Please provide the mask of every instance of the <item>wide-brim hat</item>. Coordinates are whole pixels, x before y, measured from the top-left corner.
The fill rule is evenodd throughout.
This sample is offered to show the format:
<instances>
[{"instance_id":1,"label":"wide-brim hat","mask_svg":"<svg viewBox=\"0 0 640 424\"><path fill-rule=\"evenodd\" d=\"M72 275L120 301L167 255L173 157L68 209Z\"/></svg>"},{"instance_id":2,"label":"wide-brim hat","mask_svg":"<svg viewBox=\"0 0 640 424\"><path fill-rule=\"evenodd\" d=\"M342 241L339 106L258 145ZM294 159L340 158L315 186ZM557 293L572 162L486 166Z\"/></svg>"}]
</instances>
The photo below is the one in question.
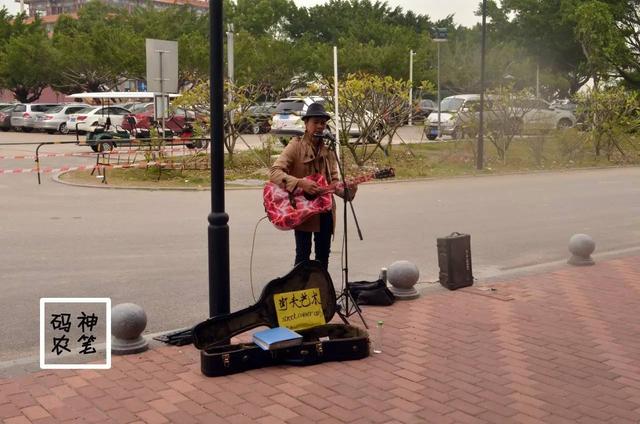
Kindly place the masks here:
<instances>
[{"instance_id":1,"label":"wide-brim hat","mask_svg":"<svg viewBox=\"0 0 640 424\"><path fill-rule=\"evenodd\" d=\"M332 117L326 112L322 103L314 102L308 106L306 114L301 118L306 121L308 118L317 117L323 118L327 120Z\"/></svg>"}]
</instances>

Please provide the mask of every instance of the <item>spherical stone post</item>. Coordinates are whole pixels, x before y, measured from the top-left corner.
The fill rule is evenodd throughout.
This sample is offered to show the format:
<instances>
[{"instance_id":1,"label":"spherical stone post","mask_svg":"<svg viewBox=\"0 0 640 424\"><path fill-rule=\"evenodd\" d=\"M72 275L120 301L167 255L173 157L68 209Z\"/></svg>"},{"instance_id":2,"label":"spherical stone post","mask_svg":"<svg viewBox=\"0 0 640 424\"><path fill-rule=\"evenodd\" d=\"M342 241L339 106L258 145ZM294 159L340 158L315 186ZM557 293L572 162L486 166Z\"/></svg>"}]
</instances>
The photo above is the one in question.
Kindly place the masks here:
<instances>
[{"instance_id":1,"label":"spherical stone post","mask_svg":"<svg viewBox=\"0 0 640 424\"><path fill-rule=\"evenodd\" d=\"M583 234L574 234L570 239L568 248L572 255L567 262L569 264L579 266L583 266L594 265L594 262L591 256L595 249L595 243L589 235Z\"/></svg>"},{"instance_id":2,"label":"spherical stone post","mask_svg":"<svg viewBox=\"0 0 640 424\"><path fill-rule=\"evenodd\" d=\"M391 286L390 290L398 300L408 300L418 298L419 294L414 287L419 278L419 271L416 265L409 261L403 260L392 263L387 270L387 278Z\"/></svg>"},{"instance_id":3,"label":"spherical stone post","mask_svg":"<svg viewBox=\"0 0 640 424\"><path fill-rule=\"evenodd\" d=\"M139 305L132 303L122 303L112 307L111 316L111 323L112 339L111 350L114 355L122 355L138 353L148 350L148 342L141 335L146 327L147 321L146 313Z\"/></svg>"}]
</instances>

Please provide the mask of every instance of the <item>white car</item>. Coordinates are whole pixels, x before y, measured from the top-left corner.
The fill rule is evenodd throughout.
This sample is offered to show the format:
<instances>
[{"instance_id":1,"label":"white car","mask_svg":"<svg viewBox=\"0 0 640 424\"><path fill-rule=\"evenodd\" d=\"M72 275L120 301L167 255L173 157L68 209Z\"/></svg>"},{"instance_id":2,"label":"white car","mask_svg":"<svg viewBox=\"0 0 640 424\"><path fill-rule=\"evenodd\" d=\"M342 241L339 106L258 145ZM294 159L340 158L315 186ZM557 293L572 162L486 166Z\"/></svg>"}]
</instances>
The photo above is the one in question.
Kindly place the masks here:
<instances>
[{"instance_id":1,"label":"white car","mask_svg":"<svg viewBox=\"0 0 640 424\"><path fill-rule=\"evenodd\" d=\"M91 106L81 110L74 114L70 115L67 121L67 127L70 131L83 133L92 131L95 127L105 125L108 118L112 126L122 126L123 120L126 115L130 114L130 110L117 106Z\"/></svg>"},{"instance_id":2,"label":"white car","mask_svg":"<svg viewBox=\"0 0 640 424\"><path fill-rule=\"evenodd\" d=\"M315 102L325 103L326 99L319 96L310 96L306 97L290 97L281 99L276 106L272 120L270 133L280 138L289 138L295 136L299 136L304 134L305 126L302 119L306 113L308 106Z\"/></svg>"},{"instance_id":3,"label":"white car","mask_svg":"<svg viewBox=\"0 0 640 424\"><path fill-rule=\"evenodd\" d=\"M274 135L285 145L291 137L304 135L305 125L302 119L306 114L308 106L316 102L324 104L329 100L320 96L308 96L306 97L290 97L281 99L277 104L272 119L270 133ZM356 123L347 124L349 131L350 138L358 138L360 135L360 129ZM332 119L329 123L329 128L332 133L336 135L335 124Z\"/></svg>"},{"instance_id":4,"label":"white car","mask_svg":"<svg viewBox=\"0 0 640 424\"><path fill-rule=\"evenodd\" d=\"M548 131L553 129L568 128L575 125L576 118L570 111L553 108L543 99L522 99L522 110L526 112L519 123L519 132L528 134ZM466 94L447 97L442 100L440 106L440 135L448 135L455 139L461 138L465 135L471 135L462 127L477 118L479 109L480 94ZM425 132L428 139L433 140L438 137L438 113L437 109L427 117L427 123L425 127ZM489 125L499 119L492 111L492 105L495 95L486 95L485 122Z\"/></svg>"}]
</instances>

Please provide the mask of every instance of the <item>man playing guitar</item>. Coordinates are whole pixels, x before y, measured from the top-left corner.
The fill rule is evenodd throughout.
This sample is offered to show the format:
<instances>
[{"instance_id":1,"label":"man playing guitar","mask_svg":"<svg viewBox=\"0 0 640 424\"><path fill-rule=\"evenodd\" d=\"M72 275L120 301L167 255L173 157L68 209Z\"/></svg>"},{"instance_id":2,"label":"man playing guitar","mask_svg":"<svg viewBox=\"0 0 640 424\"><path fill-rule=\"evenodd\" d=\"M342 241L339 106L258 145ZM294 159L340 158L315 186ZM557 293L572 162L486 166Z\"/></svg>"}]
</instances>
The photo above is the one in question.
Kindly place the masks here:
<instances>
[{"instance_id":1,"label":"man playing guitar","mask_svg":"<svg viewBox=\"0 0 640 424\"><path fill-rule=\"evenodd\" d=\"M339 197L344 197L346 191L341 187L336 185L339 180L337 163L333 153L323 142L323 134L330 116L325 110L321 103L313 103L308 107L306 115L302 118L305 124L305 134L301 137L293 138L283 151L270 169L269 176L270 181L291 193L297 188L302 190L306 195L317 196L333 189ZM332 207L330 211L313 215L294 228L296 247L296 253L294 265L310 258L312 241L312 235L315 248L315 259L321 263L324 268L328 268L331 240L335 222L335 202L332 197ZM303 178L315 174L323 175L329 185L323 187L313 180ZM348 187L349 200L353 199L357 190L357 185Z\"/></svg>"}]
</instances>

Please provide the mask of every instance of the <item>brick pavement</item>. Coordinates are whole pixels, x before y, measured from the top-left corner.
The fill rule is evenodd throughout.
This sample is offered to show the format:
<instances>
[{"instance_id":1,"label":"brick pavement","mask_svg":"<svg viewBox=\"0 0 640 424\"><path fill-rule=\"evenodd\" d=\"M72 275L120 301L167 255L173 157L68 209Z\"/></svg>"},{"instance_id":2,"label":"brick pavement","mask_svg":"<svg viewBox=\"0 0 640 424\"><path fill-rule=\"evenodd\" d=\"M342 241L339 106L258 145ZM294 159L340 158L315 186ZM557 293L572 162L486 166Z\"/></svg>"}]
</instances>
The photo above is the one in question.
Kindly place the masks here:
<instances>
[{"instance_id":1,"label":"brick pavement","mask_svg":"<svg viewBox=\"0 0 640 424\"><path fill-rule=\"evenodd\" d=\"M236 423L509 423L640 423L640 257L625 257L583 268L567 267L551 273L526 276L451 292L444 290L386 308L367 307L364 314L368 321L385 320L384 352L359 361L327 363L308 367L284 366L254 370L232 376L208 378L199 373L199 352L192 347L163 346L139 355L114 358L111 371L42 371L0 381L0 417L6 424L59 422Z\"/></svg>"}]
</instances>

